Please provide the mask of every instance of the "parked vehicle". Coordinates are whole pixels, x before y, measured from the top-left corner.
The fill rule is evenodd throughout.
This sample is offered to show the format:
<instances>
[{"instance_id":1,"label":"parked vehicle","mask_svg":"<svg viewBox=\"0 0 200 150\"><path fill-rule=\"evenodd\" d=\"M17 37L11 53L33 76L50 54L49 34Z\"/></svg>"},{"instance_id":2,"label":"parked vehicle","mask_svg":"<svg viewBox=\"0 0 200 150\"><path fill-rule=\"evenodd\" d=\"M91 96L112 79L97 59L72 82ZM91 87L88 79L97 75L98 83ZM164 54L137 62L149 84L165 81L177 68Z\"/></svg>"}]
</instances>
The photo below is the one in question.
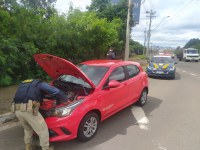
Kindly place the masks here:
<instances>
[{"instance_id":1,"label":"parked vehicle","mask_svg":"<svg viewBox=\"0 0 200 150\"><path fill-rule=\"evenodd\" d=\"M178 51L176 55L177 56L177 60L178 58L180 62L183 58L183 49L182 49Z\"/></svg>"},{"instance_id":2,"label":"parked vehicle","mask_svg":"<svg viewBox=\"0 0 200 150\"><path fill-rule=\"evenodd\" d=\"M99 127L99 123L109 117L128 106L134 103L136 103L142 107L147 101L148 87L148 78L146 72L143 71L139 63L119 60L91 60L83 62L78 65L77 66L66 60L49 54L35 54L34 57L35 61L48 73L48 75L54 79L51 83L51 85L57 87L66 93L70 101L66 104L62 104L56 105L54 100L45 100L41 106L40 111L44 118L48 126L50 135L50 141L61 141L73 139L77 137L83 141L88 141L94 137Z\"/></svg>"},{"instance_id":3,"label":"parked vehicle","mask_svg":"<svg viewBox=\"0 0 200 150\"><path fill-rule=\"evenodd\" d=\"M188 49L185 49L179 53L178 52L177 57L180 61L183 60L187 62L188 61L194 61L198 62L200 58L199 55L198 49L190 48L186 48Z\"/></svg>"},{"instance_id":4,"label":"parked vehicle","mask_svg":"<svg viewBox=\"0 0 200 150\"><path fill-rule=\"evenodd\" d=\"M151 61L148 62L148 67L147 65L146 71L149 77L165 77L173 79L175 78L175 71L176 73L175 63L171 56L167 56L157 55L153 57L152 57Z\"/></svg>"}]
</instances>

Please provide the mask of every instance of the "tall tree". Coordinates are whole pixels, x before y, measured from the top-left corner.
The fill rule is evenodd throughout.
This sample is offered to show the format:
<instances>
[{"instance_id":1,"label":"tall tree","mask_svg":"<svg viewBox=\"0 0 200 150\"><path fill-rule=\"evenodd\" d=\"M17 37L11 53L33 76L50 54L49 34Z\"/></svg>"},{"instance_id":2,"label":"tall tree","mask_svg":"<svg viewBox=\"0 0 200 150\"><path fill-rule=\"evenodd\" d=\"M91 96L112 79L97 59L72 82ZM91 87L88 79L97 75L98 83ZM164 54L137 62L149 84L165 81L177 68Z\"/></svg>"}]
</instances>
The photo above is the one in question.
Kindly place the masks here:
<instances>
[{"instance_id":1,"label":"tall tree","mask_svg":"<svg viewBox=\"0 0 200 150\"><path fill-rule=\"evenodd\" d=\"M119 32L119 43L114 44L116 45L111 45L114 47L121 50L124 49L125 42L126 38L126 28L127 20L128 4L128 0L121 0L119 3L115 4L111 4L111 0L92 0L92 1L91 5L87 8L89 11L94 11L96 12L98 17L102 18L106 18L109 21L111 21L117 18L121 19L122 23L121 29L120 27L118 34ZM131 26L133 25L133 21L131 20L130 24Z\"/></svg>"}]
</instances>

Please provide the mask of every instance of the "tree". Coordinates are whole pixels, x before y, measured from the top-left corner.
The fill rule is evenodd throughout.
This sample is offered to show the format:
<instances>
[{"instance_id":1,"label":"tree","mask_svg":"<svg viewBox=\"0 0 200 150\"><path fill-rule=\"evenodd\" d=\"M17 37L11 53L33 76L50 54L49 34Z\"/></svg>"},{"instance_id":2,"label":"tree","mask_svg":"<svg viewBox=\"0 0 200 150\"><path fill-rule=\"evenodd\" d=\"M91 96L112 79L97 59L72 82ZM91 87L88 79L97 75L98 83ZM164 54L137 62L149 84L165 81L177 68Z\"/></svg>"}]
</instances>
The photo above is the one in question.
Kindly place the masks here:
<instances>
[{"instance_id":1,"label":"tree","mask_svg":"<svg viewBox=\"0 0 200 150\"><path fill-rule=\"evenodd\" d=\"M115 47L115 48L120 50L124 49L125 42L126 38L126 28L127 20L128 4L128 0L122 0L117 4L113 5L110 0L92 0L91 4L88 8L87 7L88 11L92 11L96 12L98 17L101 18L105 18L109 21L111 21L117 18L121 20L122 24L120 29L118 30L119 36L119 42L111 46ZM132 19L130 23L132 27L133 26L133 22Z\"/></svg>"},{"instance_id":2,"label":"tree","mask_svg":"<svg viewBox=\"0 0 200 150\"><path fill-rule=\"evenodd\" d=\"M29 8L33 8L38 9L38 8L42 9L46 9L50 7L52 8L56 2L58 0L20 0L20 3L24 5L24 7Z\"/></svg>"},{"instance_id":3,"label":"tree","mask_svg":"<svg viewBox=\"0 0 200 150\"><path fill-rule=\"evenodd\" d=\"M107 19L99 19L96 15L96 13L90 12L82 12L79 10L72 10L74 11L70 12L66 19L66 22L64 17L58 18L54 18L54 24L59 26L58 27L60 28L56 28L56 33L54 38L60 40L57 40L57 47L54 49L63 49L61 56L62 55L69 57L68 58L75 62L79 62L83 60L94 58L104 58L108 47L113 44L113 43L118 42L118 30L121 26L121 21L118 19L113 20L112 22L108 22Z\"/></svg>"},{"instance_id":4,"label":"tree","mask_svg":"<svg viewBox=\"0 0 200 150\"><path fill-rule=\"evenodd\" d=\"M143 44L142 46L139 42L133 41L131 38L130 43L130 53L134 53L138 55L142 55L143 53L143 48L144 50Z\"/></svg>"},{"instance_id":5,"label":"tree","mask_svg":"<svg viewBox=\"0 0 200 150\"><path fill-rule=\"evenodd\" d=\"M192 39L188 41L184 47L185 48L195 48L200 49L200 39Z\"/></svg>"},{"instance_id":6,"label":"tree","mask_svg":"<svg viewBox=\"0 0 200 150\"><path fill-rule=\"evenodd\" d=\"M122 27L123 23L121 19L117 18L110 20L106 18L101 18L97 16L96 12L82 12L76 9L74 11L72 8L67 17L65 14L59 15L56 11L47 17L43 16L46 14L46 9L40 7L36 8L28 5L15 3L16 1L5 0L5 1L0 0L0 2L7 2L5 3L1 3L0 12L0 86L14 84L19 82L27 78L40 78L47 79L46 73L38 68L33 58L33 54L38 53L47 53L66 58L74 63L78 63L85 60L97 58L105 58L107 50L111 45L121 44L119 40L119 31Z\"/></svg>"}]
</instances>

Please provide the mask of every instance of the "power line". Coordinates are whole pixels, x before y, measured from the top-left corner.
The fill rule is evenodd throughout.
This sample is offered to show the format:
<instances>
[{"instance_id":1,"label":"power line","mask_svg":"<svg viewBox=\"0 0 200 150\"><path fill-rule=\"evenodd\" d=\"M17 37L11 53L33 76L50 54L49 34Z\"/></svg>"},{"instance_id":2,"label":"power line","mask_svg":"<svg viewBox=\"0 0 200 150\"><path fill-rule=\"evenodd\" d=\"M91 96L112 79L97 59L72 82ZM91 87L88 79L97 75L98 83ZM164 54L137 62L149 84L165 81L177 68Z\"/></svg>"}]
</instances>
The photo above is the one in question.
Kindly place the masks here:
<instances>
[{"instance_id":1,"label":"power line","mask_svg":"<svg viewBox=\"0 0 200 150\"><path fill-rule=\"evenodd\" d=\"M175 14L177 10L180 10L178 9L182 7L178 7L172 10L174 11L171 12L174 12L170 14ZM187 1L189 0L186 0L182 2L182 4L186 4L184 3ZM181 6L182 6L182 5L181 4Z\"/></svg>"},{"instance_id":2,"label":"power line","mask_svg":"<svg viewBox=\"0 0 200 150\"><path fill-rule=\"evenodd\" d=\"M155 8L151 0L148 0L149 3L151 8L154 10L155 10Z\"/></svg>"},{"instance_id":3,"label":"power line","mask_svg":"<svg viewBox=\"0 0 200 150\"><path fill-rule=\"evenodd\" d=\"M144 2L142 5L146 13L147 10L145 4L144 6Z\"/></svg>"},{"instance_id":4,"label":"power line","mask_svg":"<svg viewBox=\"0 0 200 150\"><path fill-rule=\"evenodd\" d=\"M173 19L169 22L169 21L165 24L167 25L176 23L175 22L175 20L174 19L179 16L187 9L192 6L192 2L196 1L194 0L189 1L182 9L181 9L173 16L169 18ZM154 34L155 33L158 31L154 30ZM194 4L194 3L193 2L193 4ZM172 21L173 21L173 22L172 23Z\"/></svg>"},{"instance_id":5,"label":"power line","mask_svg":"<svg viewBox=\"0 0 200 150\"><path fill-rule=\"evenodd\" d=\"M184 12L185 9L191 6L192 6L192 2L195 0L191 0L188 4L179 11L174 17L174 18L178 16L183 12Z\"/></svg>"},{"instance_id":6,"label":"power line","mask_svg":"<svg viewBox=\"0 0 200 150\"><path fill-rule=\"evenodd\" d=\"M174 24L175 22L175 20L174 19L179 16L187 9L192 6L192 2L195 0L192 0L184 6L179 12L178 11L174 17L173 15L171 22L167 22L166 25ZM194 3L193 2L193 4L194 4ZM172 23L172 21L173 21L173 22Z\"/></svg>"}]
</instances>

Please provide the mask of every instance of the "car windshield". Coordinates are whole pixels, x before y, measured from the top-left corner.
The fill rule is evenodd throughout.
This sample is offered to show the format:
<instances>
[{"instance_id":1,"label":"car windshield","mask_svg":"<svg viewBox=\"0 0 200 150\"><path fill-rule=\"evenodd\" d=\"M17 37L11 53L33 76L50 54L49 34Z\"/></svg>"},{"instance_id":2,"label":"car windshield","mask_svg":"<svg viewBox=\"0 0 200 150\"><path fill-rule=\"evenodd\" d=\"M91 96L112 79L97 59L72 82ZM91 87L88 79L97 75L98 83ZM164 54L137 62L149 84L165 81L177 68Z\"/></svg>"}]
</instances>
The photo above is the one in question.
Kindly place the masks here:
<instances>
[{"instance_id":1,"label":"car windshield","mask_svg":"<svg viewBox=\"0 0 200 150\"><path fill-rule=\"evenodd\" d=\"M151 61L151 62L160 63L172 63L173 61L171 57L153 57Z\"/></svg>"},{"instance_id":2,"label":"car windshield","mask_svg":"<svg viewBox=\"0 0 200 150\"><path fill-rule=\"evenodd\" d=\"M199 52L196 50L187 50L187 53L190 54L197 54Z\"/></svg>"},{"instance_id":3,"label":"car windshield","mask_svg":"<svg viewBox=\"0 0 200 150\"><path fill-rule=\"evenodd\" d=\"M110 68L106 67L98 66L93 66L89 65L79 64L78 66L87 76L95 85L96 86L98 85L105 74L108 70Z\"/></svg>"},{"instance_id":4,"label":"car windshield","mask_svg":"<svg viewBox=\"0 0 200 150\"><path fill-rule=\"evenodd\" d=\"M59 80L63 82L68 82L76 84L89 88L91 88L91 86L86 82L80 78L76 78L75 76L67 75L63 75L59 77Z\"/></svg>"}]
</instances>

